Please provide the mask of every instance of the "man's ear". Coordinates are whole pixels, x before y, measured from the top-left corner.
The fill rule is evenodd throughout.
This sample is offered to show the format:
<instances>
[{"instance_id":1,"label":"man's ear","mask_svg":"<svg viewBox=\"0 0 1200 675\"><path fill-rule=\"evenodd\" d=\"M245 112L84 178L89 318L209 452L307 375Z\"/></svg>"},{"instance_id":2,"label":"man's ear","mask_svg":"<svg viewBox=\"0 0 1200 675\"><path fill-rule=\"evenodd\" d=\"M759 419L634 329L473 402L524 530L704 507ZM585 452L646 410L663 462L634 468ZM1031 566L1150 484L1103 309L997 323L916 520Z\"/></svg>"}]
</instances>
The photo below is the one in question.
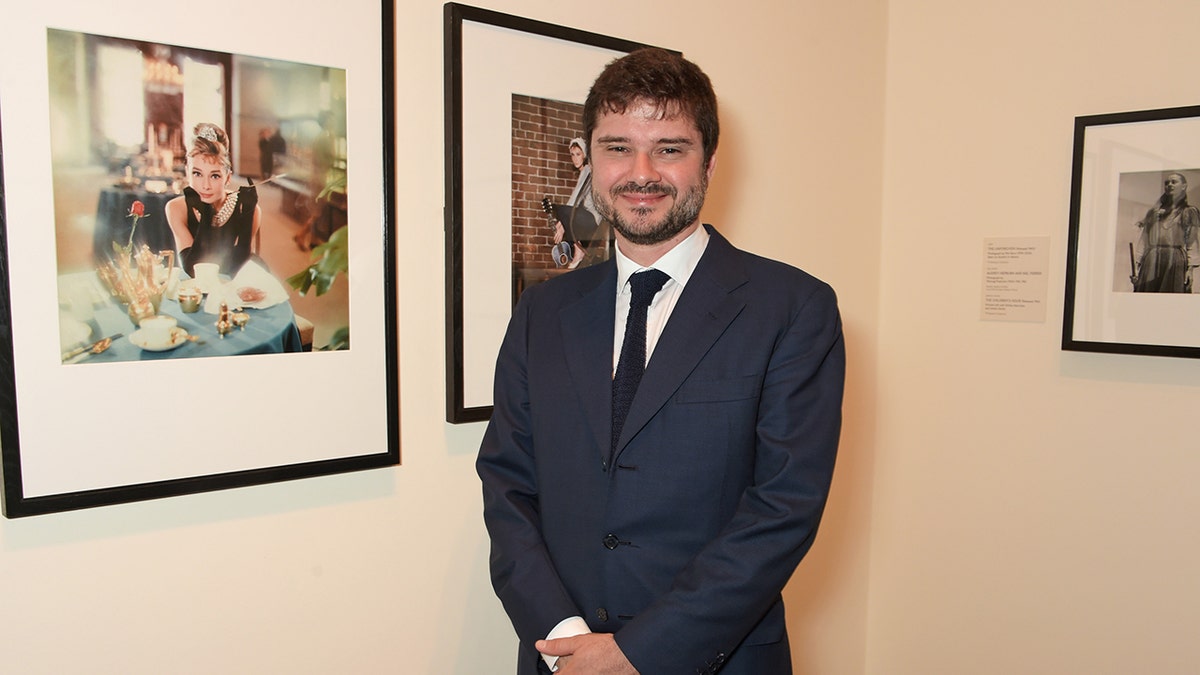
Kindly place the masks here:
<instances>
[{"instance_id":1,"label":"man's ear","mask_svg":"<svg viewBox=\"0 0 1200 675\"><path fill-rule=\"evenodd\" d=\"M715 171L717 160L717 153L714 151L713 155L709 158L708 164L706 168L706 175L707 179L711 181L713 175Z\"/></svg>"}]
</instances>

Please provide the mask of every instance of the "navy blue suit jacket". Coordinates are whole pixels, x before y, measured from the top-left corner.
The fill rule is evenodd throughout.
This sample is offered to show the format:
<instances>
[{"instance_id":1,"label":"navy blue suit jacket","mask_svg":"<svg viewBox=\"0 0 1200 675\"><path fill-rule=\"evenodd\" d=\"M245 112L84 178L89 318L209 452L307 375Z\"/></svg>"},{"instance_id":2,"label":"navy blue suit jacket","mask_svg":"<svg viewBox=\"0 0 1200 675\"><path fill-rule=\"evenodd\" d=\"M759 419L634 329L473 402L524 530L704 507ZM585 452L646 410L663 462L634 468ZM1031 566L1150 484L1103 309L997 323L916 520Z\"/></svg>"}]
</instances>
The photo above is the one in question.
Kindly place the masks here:
<instances>
[{"instance_id":1,"label":"navy blue suit jacket","mask_svg":"<svg viewBox=\"0 0 1200 675\"><path fill-rule=\"evenodd\" d=\"M707 672L754 675L791 672L781 590L812 543L827 496L840 432L845 350L834 292L828 285L795 268L740 251L710 228L710 243L680 297L647 366L613 457L609 458L616 267L614 261L576 271L526 290L516 307L497 360L493 413L476 462L483 486L485 519L492 542L492 583L520 638L519 674L537 673L535 643L567 616L581 615L595 632L614 633L619 647L643 675Z\"/></svg>"}]
</instances>

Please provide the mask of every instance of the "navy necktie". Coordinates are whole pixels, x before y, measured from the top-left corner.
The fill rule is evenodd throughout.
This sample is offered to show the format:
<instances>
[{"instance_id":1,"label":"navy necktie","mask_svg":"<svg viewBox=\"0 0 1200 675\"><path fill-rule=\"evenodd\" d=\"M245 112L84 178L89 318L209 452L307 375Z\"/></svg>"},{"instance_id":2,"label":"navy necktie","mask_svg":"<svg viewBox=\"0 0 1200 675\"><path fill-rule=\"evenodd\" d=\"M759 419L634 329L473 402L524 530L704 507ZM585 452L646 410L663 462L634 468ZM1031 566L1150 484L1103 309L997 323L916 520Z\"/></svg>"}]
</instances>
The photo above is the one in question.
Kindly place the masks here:
<instances>
[{"instance_id":1,"label":"navy necktie","mask_svg":"<svg viewBox=\"0 0 1200 675\"><path fill-rule=\"evenodd\" d=\"M653 298L670 277L659 270L651 269L630 276L631 292L631 301L620 355L612 386L612 426L611 451L615 451L629 409L645 369L647 339L646 334L647 310Z\"/></svg>"}]
</instances>

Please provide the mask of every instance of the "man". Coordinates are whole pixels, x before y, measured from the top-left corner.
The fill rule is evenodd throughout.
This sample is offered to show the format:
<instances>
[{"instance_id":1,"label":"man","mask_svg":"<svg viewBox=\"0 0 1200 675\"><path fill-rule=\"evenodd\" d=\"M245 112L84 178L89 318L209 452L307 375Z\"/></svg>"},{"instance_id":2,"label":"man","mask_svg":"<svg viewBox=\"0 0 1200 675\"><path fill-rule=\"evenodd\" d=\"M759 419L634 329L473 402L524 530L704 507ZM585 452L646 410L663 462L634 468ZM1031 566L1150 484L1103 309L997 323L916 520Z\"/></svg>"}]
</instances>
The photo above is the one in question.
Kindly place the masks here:
<instances>
[{"instance_id":1,"label":"man","mask_svg":"<svg viewBox=\"0 0 1200 675\"><path fill-rule=\"evenodd\" d=\"M737 250L698 218L715 165L718 130L715 94L707 77L693 64L662 50L641 50L610 63L593 86L583 109L596 207L617 232L615 259L565 275L525 291L514 313L497 361L494 412L476 461L484 492L484 516L492 540L492 582L521 640L517 673L596 673L778 675L792 672L780 592L813 541L830 483L840 426L845 353L834 293L828 286L799 270Z\"/></svg>"}]
</instances>

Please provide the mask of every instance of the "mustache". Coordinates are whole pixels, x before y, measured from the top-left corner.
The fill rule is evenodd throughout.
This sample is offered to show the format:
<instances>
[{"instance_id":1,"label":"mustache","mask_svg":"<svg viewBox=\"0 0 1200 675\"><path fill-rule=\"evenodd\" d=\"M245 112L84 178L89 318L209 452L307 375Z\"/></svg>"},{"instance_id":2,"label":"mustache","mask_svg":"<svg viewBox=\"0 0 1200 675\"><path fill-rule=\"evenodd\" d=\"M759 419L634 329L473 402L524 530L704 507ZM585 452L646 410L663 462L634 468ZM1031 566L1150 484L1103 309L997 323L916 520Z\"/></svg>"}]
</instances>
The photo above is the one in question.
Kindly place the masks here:
<instances>
[{"instance_id":1,"label":"mustache","mask_svg":"<svg viewBox=\"0 0 1200 675\"><path fill-rule=\"evenodd\" d=\"M615 196L628 193L648 195L655 194L660 194L672 196L676 196L676 190L669 186L661 184L655 183L643 186L633 182L628 182L610 189L611 194Z\"/></svg>"}]
</instances>

